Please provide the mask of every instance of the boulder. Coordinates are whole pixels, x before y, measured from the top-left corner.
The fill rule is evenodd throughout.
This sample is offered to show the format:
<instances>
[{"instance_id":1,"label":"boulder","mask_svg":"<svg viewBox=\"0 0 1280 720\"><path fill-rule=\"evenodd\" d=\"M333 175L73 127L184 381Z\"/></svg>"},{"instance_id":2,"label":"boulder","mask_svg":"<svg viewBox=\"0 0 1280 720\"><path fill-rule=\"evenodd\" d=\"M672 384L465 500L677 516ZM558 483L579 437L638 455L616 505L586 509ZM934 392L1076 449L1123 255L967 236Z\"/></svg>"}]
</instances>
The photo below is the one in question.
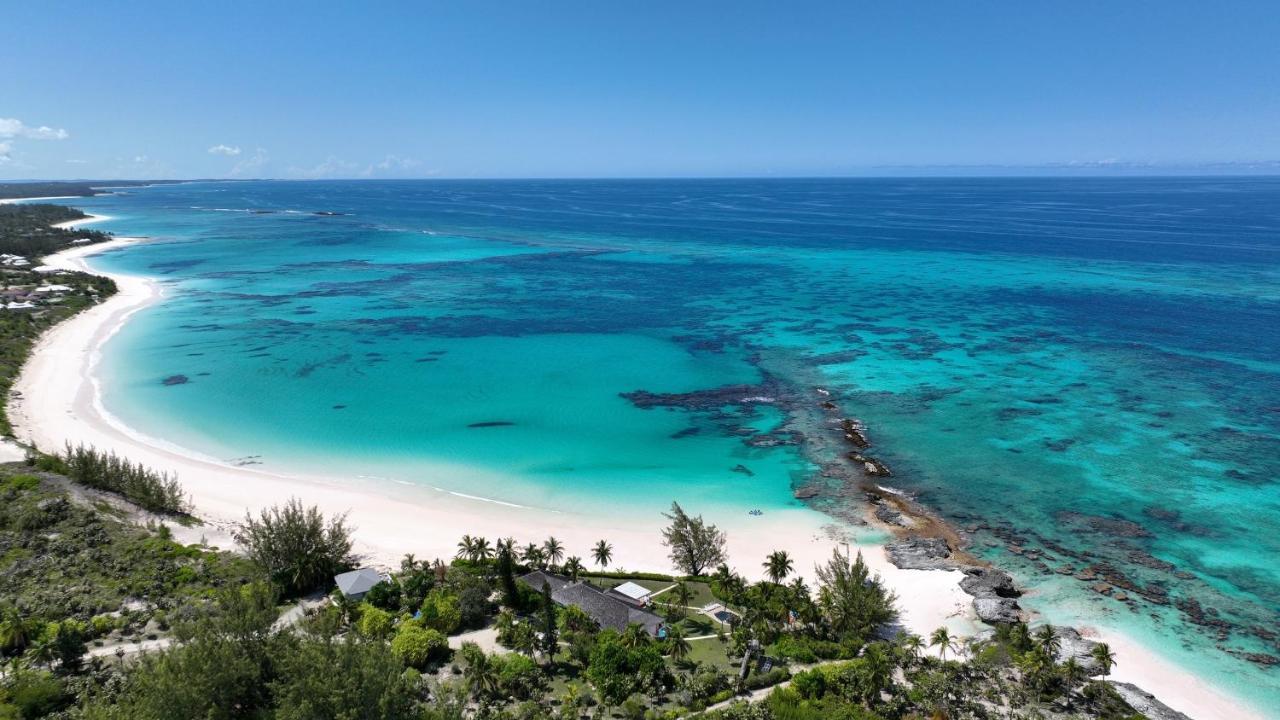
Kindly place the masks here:
<instances>
[{"instance_id":1,"label":"boulder","mask_svg":"<svg viewBox=\"0 0 1280 720\"><path fill-rule=\"evenodd\" d=\"M1016 587L1012 578L1008 573L998 569L982 567L968 567L963 569L966 576L960 583L961 589L976 598L986 598L990 597L1013 598L1019 597L1021 593Z\"/></svg>"},{"instance_id":2,"label":"boulder","mask_svg":"<svg viewBox=\"0 0 1280 720\"><path fill-rule=\"evenodd\" d=\"M973 606L979 619L989 624L1011 624L1021 620L1021 610L1016 600L1011 598L993 597L980 597L974 599Z\"/></svg>"},{"instance_id":3,"label":"boulder","mask_svg":"<svg viewBox=\"0 0 1280 720\"><path fill-rule=\"evenodd\" d=\"M1111 682L1111 684L1120 696L1135 710L1150 720L1191 720L1190 717L1163 704L1150 693L1131 683Z\"/></svg>"},{"instance_id":4,"label":"boulder","mask_svg":"<svg viewBox=\"0 0 1280 720\"><path fill-rule=\"evenodd\" d=\"M1069 658L1074 658L1089 676L1101 675L1101 667L1092 657L1091 652L1099 643L1082 637L1076 629L1069 627L1055 627L1056 634L1061 644L1057 658L1058 662L1064 662Z\"/></svg>"},{"instance_id":5,"label":"boulder","mask_svg":"<svg viewBox=\"0 0 1280 720\"><path fill-rule=\"evenodd\" d=\"M925 570L942 569L953 569L954 565L950 560L951 552L945 541L939 538L910 538L887 544L885 547L889 560L896 566L903 569L921 569Z\"/></svg>"}]
</instances>

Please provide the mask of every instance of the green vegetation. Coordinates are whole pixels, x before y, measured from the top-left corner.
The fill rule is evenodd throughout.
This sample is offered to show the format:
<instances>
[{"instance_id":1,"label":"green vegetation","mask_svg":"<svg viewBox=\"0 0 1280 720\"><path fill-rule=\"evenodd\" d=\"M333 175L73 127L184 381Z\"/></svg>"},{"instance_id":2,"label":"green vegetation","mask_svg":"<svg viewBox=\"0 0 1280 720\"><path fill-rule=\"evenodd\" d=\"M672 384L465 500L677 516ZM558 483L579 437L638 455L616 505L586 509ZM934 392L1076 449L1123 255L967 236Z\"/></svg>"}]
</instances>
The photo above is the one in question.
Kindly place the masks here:
<instances>
[{"instance_id":1,"label":"green vegetation","mask_svg":"<svg viewBox=\"0 0 1280 720\"><path fill-rule=\"evenodd\" d=\"M1090 681L1075 658L1058 659L1061 644L1052 628L1005 627L988 640L961 645L945 630L926 640L906 634L887 642L883 630L894 617L893 597L858 557L836 552L819 571L815 590L793 574L780 551L763 560L769 580L750 584L722 563L709 580L639 581L663 592L654 607L668 617L663 637L654 638L639 626L602 630L583 609L557 606L548 594L503 579L532 569L512 559L513 540L467 539L465 556L446 563L405 556L398 570L356 602L337 595L306 614L281 615L280 594L328 584L307 580L336 558L349 559L350 539L340 518L327 518L296 500L247 518L241 532L257 546L250 559L175 544L166 530L135 527L57 489L66 479L7 471L1 480L4 573L17 579L17 601L0 608L0 651L15 661L0 686L0 718L407 718L676 718L704 712L707 718L851 718L1138 717L1105 682ZM104 643L127 643L165 637L173 643L144 654L121 650L125 663L106 653L90 659L84 651ZM488 652L464 635L458 651L451 650L448 636L491 626L506 651ZM706 594L730 608L735 620L726 625L687 608L693 597ZM562 573L573 557L561 546L562 566L550 563L556 543L537 543L547 570ZM741 693L775 687L755 703L730 702ZM67 591L70 587L94 589L92 596ZM473 551L497 547L494 558ZM1111 658L1103 646L1094 659Z\"/></svg>"},{"instance_id":2,"label":"green vegetation","mask_svg":"<svg viewBox=\"0 0 1280 720\"><path fill-rule=\"evenodd\" d=\"M284 505L263 510L257 519L248 513L235 537L244 547L250 559L266 570L288 596L296 596L318 588L332 580L333 576L351 568L354 563L351 553L352 541L343 516L328 520L315 508L305 508L295 497Z\"/></svg>"},{"instance_id":3,"label":"green vegetation","mask_svg":"<svg viewBox=\"0 0 1280 720\"><path fill-rule=\"evenodd\" d=\"M5 262L0 268L4 297L0 299L0 307L10 302L27 303L34 295L34 289L50 281L71 288L52 296L43 296L31 302L35 307L28 309L0 308L0 392L7 396L34 343L42 333L68 317L116 292L115 284L108 279L81 273L61 273L52 278L33 271L41 256L67 248L74 240L85 239L94 242L108 239L109 235L94 231L75 231L53 228L52 224L86 217L79 211L61 205L0 205L0 255L22 256L22 263ZM16 189L28 184L0 185L0 197L29 197ZM13 431L5 408L0 408L0 434L11 435ZM80 194L60 191L56 194Z\"/></svg>"},{"instance_id":4,"label":"green vegetation","mask_svg":"<svg viewBox=\"0 0 1280 720\"><path fill-rule=\"evenodd\" d=\"M32 461L39 468L60 473L87 487L117 494L142 508L153 512L177 515L186 514L190 509L189 498L175 477L167 473L161 473L124 459L111 452L103 452L84 445L74 446L68 444L63 454L58 456L35 456Z\"/></svg>"},{"instance_id":5,"label":"green vegetation","mask_svg":"<svg viewBox=\"0 0 1280 720\"><path fill-rule=\"evenodd\" d=\"M70 197L74 196L87 197L96 194L97 190L88 183L78 182L58 182L30 182L0 183L0 198L33 198Z\"/></svg>"},{"instance_id":6,"label":"green vegetation","mask_svg":"<svg viewBox=\"0 0 1280 720\"><path fill-rule=\"evenodd\" d=\"M0 253L20 255L34 260L63 249L77 240L87 239L91 242L100 242L110 239L110 234L101 231L80 229L76 230L53 227L53 225L89 217L81 211L63 206L47 204L0 204Z\"/></svg>"},{"instance_id":7,"label":"green vegetation","mask_svg":"<svg viewBox=\"0 0 1280 720\"><path fill-rule=\"evenodd\" d=\"M701 575L704 569L725 562L725 534L714 526L706 523L701 516L693 517L688 516L678 503L673 502L670 513L664 515L672 522L663 532L663 543L670 549L670 558L674 566L689 575L695 576Z\"/></svg>"}]
</instances>

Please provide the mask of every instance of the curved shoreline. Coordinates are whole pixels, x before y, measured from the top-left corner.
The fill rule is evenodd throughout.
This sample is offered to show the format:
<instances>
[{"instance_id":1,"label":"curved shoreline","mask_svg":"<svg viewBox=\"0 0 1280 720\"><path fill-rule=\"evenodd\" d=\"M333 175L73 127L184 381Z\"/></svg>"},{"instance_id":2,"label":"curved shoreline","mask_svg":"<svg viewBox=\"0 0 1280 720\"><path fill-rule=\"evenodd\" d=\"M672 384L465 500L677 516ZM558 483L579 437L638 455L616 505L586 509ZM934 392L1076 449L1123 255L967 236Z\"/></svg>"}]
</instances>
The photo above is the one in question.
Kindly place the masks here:
<instances>
[{"instance_id":1,"label":"curved shoreline","mask_svg":"<svg viewBox=\"0 0 1280 720\"><path fill-rule=\"evenodd\" d=\"M658 538L666 503L655 503L646 520L632 507L628 517L603 517L567 509L556 511L521 507L438 488L307 475L292 475L237 467L138 433L115 418L103 407L95 371L104 345L133 315L163 299L160 283L152 278L103 272L87 265L88 256L134 243L139 239L122 238L106 243L72 248L44 258L49 266L107 276L117 283L118 294L50 329L38 342L14 387L22 398L9 404L17 437L47 449L61 448L65 442L91 444L163 471L176 472L207 526L186 532L188 543L206 537L212 544L231 545L231 529L245 514L295 496L330 513L346 513L357 530L357 550L377 565L394 566L405 552L424 557L452 557L457 539L465 534L535 540L551 535L582 551L604 537L615 545L615 565L629 570L670 571ZM790 551L801 574L829 558L832 550L851 542L851 529L813 509L782 509L751 519L707 516L727 532L731 564L753 580L763 576L757 561L779 547ZM1101 629L1088 634L1112 644L1121 659L1110 679L1139 684L1164 702L1201 720L1265 717L1121 633ZM974 627L970 598L959 589L960 571L899 569L888 562L882 545L861 545L868 563L899 596L903 627L923 636L942 624L971 635ZM77 226L110 218L95 215L62 225ZM467 468L448 466L449 473L468 472Z\"/></svg>"}]
</instances>

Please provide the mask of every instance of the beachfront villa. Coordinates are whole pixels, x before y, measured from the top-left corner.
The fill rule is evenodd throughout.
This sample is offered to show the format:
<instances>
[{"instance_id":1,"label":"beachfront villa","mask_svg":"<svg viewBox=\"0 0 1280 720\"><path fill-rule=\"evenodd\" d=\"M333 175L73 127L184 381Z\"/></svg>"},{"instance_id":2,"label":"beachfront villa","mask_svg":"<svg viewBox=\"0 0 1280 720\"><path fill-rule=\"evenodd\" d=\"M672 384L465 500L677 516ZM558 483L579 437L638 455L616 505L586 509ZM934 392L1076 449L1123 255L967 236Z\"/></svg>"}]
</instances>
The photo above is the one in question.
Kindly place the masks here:
<instances>
[{"instance_id":1,"label":"beachfront villa","mask_svg":"<svg viewBox=\"0 0 1280 720\"><path fill-rule=\"evenodd\" d=\"M585 612L603 629L610 628L620 631L632 624L641 625L650 636L658 637L664 623L662 618L646 609L649 591L634 583L627 582L609 590L602 590L584 581L573 581L557 574L540 571L534 571L518 578L520 582L540 593L544 585L550 586L552 600L562 606L575 606Z\"/></svg>"},{"instance_id":2,"label":"beachfront villa","mask_svg":"<svg viewBox=\"0 0 1280 720\"><path fill-rule=\"evenodd\" d=\"M375 585L388 580L388 576L372 568L365 567L335 576L334 581L342 595L353 602L360 601Z\"/></svg>"}]
</instances>

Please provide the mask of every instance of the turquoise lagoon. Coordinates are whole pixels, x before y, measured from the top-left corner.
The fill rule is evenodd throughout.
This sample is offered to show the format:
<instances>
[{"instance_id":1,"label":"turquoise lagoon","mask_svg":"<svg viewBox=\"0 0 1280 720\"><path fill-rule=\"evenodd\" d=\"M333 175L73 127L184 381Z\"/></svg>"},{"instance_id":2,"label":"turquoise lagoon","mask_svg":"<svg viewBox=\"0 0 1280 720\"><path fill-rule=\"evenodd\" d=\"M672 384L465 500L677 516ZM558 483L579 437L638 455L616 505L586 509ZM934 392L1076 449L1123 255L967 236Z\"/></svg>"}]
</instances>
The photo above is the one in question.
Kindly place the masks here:
<instances>
[{"instance_id":1,"label":"turquoise lagoon","mask_svg":"<svg viewBox=\"0 0 1280 720\"><path fill-rule=\"evenodd\" d=\"M1121 627L1260 705L1280 712L1280 672L1264 664L1280 650L1280 179L1129 179L270 182L188 184L138 189L77 203L115 218L105 228L154 241L96 257L96 267L161 278L169 298L135 317L107 346L103 366L105 406L139 431L233 462L423 484L519 505L650 512L674 499L711 516L797 504L791 489L804 482L826 483L817 507L835 511L857 493L817 474L829 457L808 457L789 432L826 433L780 405L637 407L622 392L686 393L765 381L803 393L820 384L847 413L868 422L875 453L894 469L893 485L912 492L972 535L975 551L1013 570L1036 593L1029 602L1052 619ZM1103 578L1122 586L1109 598L1091 589ZM459 481L461 466L485 471Z\"/></svg>"}]
</instances>

